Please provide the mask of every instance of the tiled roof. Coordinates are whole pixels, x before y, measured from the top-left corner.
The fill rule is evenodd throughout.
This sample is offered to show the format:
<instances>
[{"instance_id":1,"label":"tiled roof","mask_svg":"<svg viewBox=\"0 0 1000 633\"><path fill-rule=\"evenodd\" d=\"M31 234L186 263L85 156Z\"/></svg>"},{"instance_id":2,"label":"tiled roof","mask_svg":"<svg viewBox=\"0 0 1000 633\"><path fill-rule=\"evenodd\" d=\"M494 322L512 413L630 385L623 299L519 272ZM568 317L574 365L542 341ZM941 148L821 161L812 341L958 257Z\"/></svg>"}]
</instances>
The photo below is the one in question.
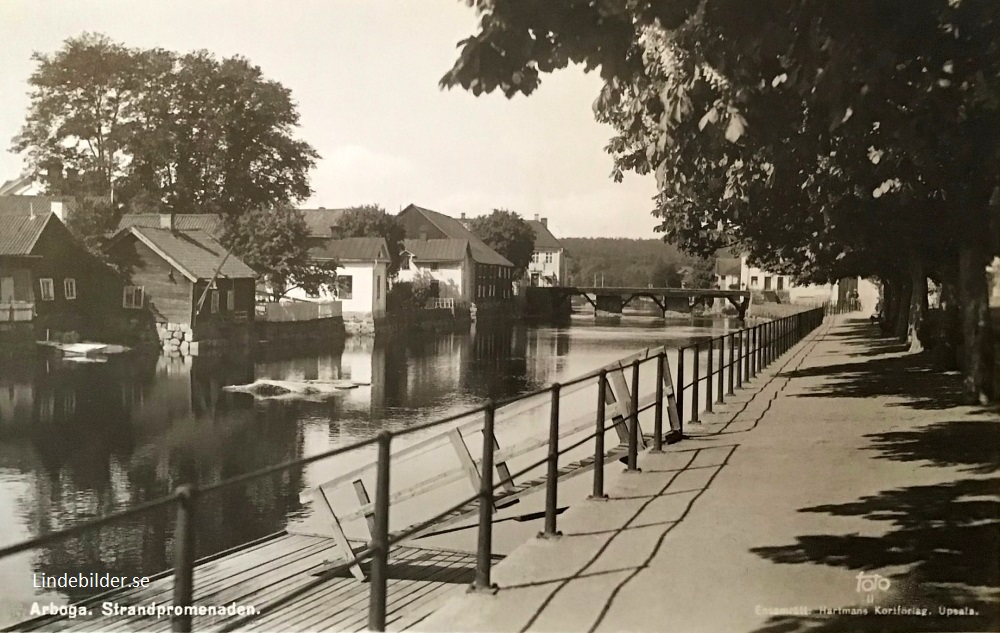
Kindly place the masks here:
<instances>
[{"instance_id":1,"label":"tiled roof","mask_svg":"<svg viewBox=\"0 0 1000 633\"><path fill-rule=\"evenodd\" d=\"M222 236L223 228L221 216L214 214L175 214L174 219L175 230L202 230L216 237ZM161 214L124 214L121 219L118 226L119 229L128 228L134 226L148 228L161 228Z\"/></svg>"},{"instance_id":2,"label":"tiled roof","mask_svg":"<svg viewBox=\"0 0 1000 633\"><path fill-rule=\"evenodd\" d=\"M413 209L422 214L433 224L450 238L460 240L467 240L471 249L473 260L478 263L494 265L513 266L511 262L498 253L481 240L458 220L438 212L416 206L411 204L403 212Z\"/></svg>"},{"instance_id":3,"label":"tiled roof","mask_svg":"<svg viewBox=\"0 0 1000 633\"><path fill-rule=\"evenodd\" d=\"M0 195L0 216L22 216L27 217L32 215L43 216L52 211L52 202L62 202L68 212L75 204L74 198L67 196L17 195Z\"/></svg>"},{"instance_id":4,"label":"tiled roof","mask_svg":"<svg viewBox=\"0 0 1000 633\"><path fill-rule=\"evenodd\" d=\"M741 258L719 257L716 260L716 275L725 276L740 276L741 272Z\"/></svg>"},{"instance_id":5,"label":"tiled roof","mask_svg":"<svg viewBox=\"0 0 1000 633\"><path fill-rule=\"evenodd\" d=\"M561 244L558 240L541 221L535 220L527 220L527 222L535 232L535 250L545 249L550 250L558 250L563 248Z\"/></svg>"},{"instance_id":6,"label":"tiled roof","mask_svg":"<svg viewBox=\"0 0 1000 633\"><path fill-rule=\"evenodd\" d=\"M465 259L466 253L469 248L469 241L462 239L406 239L404 243L404 249L411 254L417 262L459 262Z\"/></svg>"},{"instance_id":7,"label":"tiled roof","mask_svg":"<svg viewBox=\"0 0 1000 633\"><path fill-rule=\"evenodd\" d=\"M49 213L31 218L26 216L0 216L0 256L23 256L30 255L39 237L48 223L54 216Z\"/></svg>"},{"instance_id":8,"label":"tiled roof","mask_svg":"<svg viewBox=\"0 0 1000 633\"><path fill-rule=\"evenodd\" d=\"M339 221L341 217L347 209L299 209L303 214L313 237L329 237L331 234L331 227L335 226Z\"/></svg>"},{"instance_id":9,"label":"tiled roof","mask_svg":"<svg viewBox=\"0 0 1000 633\"><path fill-rule=\"evenodd\" d=\"M219 276L229 278L255 278L255 272L233 254L226 257L228 251L209 234L202 230L171 230L143 227L132 227L128 230L191 280L212 279L220 265Z\"/></svg>"},{"instance_id":10,"label":"tiled roof","mask_svg":"<svg viewBox=\"0 0 1000 633\"><path fill-rule=\"evenodd\" d=\"M310 257L317 259L334 259L340 261L370 261L377 260L388 261L388 247L384 238L378 237L360 237L358 238L330 239L325 241L322 245L310 249Z\"/></svg>"}]
</instances>

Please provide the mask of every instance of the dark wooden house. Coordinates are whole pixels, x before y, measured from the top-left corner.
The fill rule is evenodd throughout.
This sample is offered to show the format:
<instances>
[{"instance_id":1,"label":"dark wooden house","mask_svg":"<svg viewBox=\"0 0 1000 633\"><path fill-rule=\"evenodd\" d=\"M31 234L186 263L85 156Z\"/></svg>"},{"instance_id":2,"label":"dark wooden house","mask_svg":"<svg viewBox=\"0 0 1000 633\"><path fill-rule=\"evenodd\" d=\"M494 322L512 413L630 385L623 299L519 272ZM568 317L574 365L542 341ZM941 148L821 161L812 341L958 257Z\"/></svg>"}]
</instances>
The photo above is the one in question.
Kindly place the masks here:
<instances>
[{"instance_id":1,"label":"dark wooden house","mask_svg":"<svg viewBox=\"0 0 1000 633\"><path fill-rule=\"evenodd\" d=\"M75 332L86 337L99 336L113 320L116 306L115 297L120 286L115 271L90 254L73 236L56 214L50 212L43 215L0 215L0 324L11 330L11 324L31 324L34 337L44 336L47 329L51 333Z\"/></svg>"},{"instance_id":2,"label":"dark wooden house","mask_svg":"<svg viewBox=\"0 0 1000 633\"><path fill-rule=\"evenodd\" d=\"M184 230L168 225L163 228L133 226L120 230L109 247L109 255L126 274L126 284L122 290L121 304L124 309L154 322L162 340L175 340L181 343L208 340L237 339L248 340L255 310L255 272L230 252L206 231L199 229Z\"/></svg>"}]
</instances>

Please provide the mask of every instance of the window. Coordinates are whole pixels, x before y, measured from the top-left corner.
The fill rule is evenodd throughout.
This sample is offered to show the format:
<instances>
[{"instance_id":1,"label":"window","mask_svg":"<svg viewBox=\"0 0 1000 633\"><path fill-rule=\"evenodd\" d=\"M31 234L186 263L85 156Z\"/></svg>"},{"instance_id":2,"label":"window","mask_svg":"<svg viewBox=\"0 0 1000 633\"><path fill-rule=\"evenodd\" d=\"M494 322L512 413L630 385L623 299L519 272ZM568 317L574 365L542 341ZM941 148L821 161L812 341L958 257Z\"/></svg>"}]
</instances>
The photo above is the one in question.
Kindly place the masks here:
<instances>
[{"instance_id":1,"label":"window","mask_svg":"<svg viewBox=\"0 0 1000 633\"><path fill-rule=\"evenodd\" d=\"M214 314L219 312L220 304L220 295L218 290L213 290L211 294L210 302L211 301L210 311Z\"/></svg>"},{"instance_id":2,"label":"window","mask_svg":"<svg viewBox=\"0 0 1000 633\"><path fill-rule=\"evenodd\" d=\"M765 276L764 279L764 289L766 290L770 290L772 285L772 277L770 276Z\"/></svg>"},{"instance_id":3,"label":"window","mask_svg":"<svg viewBox=\"0 0 1000 633\"><path fill-rule=\"evenodd\" d=\"M381 296L382 279L380 275L376 276L375 298L380 300Z\"/></svg>"},{"instance_id":4,"label":"window","mask_svg":"<svg viewBox=\"0 0 1000 633\"><path fill-rule=\"evenodd\" d=\"M407 253L402 253L400 256L400 265L399 263L400 270L407 270L411 268L411 256Z\"/></svg>"},{"instance_id":5,"label":"window","mask_svg":"<svg viewBox=\"0 0 1000 633\"><path fill-rule=\"evenodd\" d=\"M758 285L758 277L756 276L751 276L750 281L750 286L753 287L757 287Z\"/></svg>"},{"instance_id":6,"label":"window","mask_svg":"<svg viewBox=\"0 0 1000 633\"><path fill-rule=\"evenodd\" d=\"M553 261L553 253L549 252L545 252L545 263L550 265Z\"/></svg>"},{"instance_id":7,"label":"window","mask_svg":"<svg viewBox=\"0 0 1000 633\"><path fill-rule=\"evenodd\" d=\"M784 289L784 277L780 276L777 277L777 282L776 289L780 291Z\"/></svg>"},{"instance_id":8,"label":"window","mask_svg":"<svg viewBox=\"0 0 1000 633\"><path fill-rule=\"evenodd\" d=\"M144 288L141 286L125 286L123 290L123 307L130 309L140 309L143 307L144 297Z\"/></svg>"},{"instance_id":9,"label":"window","mask_svg":"<svg viewBox=\"0 0 1000 633\"><path fill-rule=\"evenodd\" d=\"M39 278L41 299L44 301L54 301L54 286L53 279L49 278Z\"/></svg>"},{"instance_id":10,"label":"window","mask_svg":"<svg viewBox=\"0 0 1000 633\"><path fill-rule=\"evenodd\" d=\"M75 300L77 297L77 293L76 282L74 278L65 278L64 281L64 293L65 299L70 300Z\"/></svg>"},{"instance_id":11,"label":"window","mask_svg":"<svg viewBox=\"0 0 1000 633\"><path fill-rule=\"evenodd\" d=\"M351 300L353 297L353 277L349 275L338 275L335 281L335 296L340 300Z\"/></svg>"},{"instance_id":12,"label":"window","mask_svg":"<svg viewBox=\"0 0 1000 633\"><path fill-rule=\"evenodd\" d=\"M235 311L235 301L236 295L235 290L227 290L227 303L226 301L228 311Z\"/></svg>"},{"instance_id":13,"label":"window","mask_svg":"<svg viewBox=\"0 0 1000 633\"><path fill-rule=\"evenodd\" d=\"M427 265L427 269L431 271L435 271L438 270L438 264L436 263L430 263Z\"/></svg>"}]
</instances>

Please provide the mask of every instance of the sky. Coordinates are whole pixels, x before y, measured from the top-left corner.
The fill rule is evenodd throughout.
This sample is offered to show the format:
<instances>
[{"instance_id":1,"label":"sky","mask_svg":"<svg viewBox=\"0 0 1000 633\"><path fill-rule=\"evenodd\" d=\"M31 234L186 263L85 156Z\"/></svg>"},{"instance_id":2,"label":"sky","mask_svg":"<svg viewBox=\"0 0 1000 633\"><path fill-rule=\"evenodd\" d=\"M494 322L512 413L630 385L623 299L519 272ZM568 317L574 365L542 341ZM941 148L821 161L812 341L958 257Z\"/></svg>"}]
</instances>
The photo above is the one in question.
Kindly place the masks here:
<instances>
[{"instance_id":1,"label":"sky","mask_svg":"<svg viewBox=\"0 0 1000 633\"><path fill-rule=\"evenodd\" d=\"M655 237L651 198L655 193L655 178L628 174L621 185L610 180L611 158L603 150L613 130L594 121L591 107L600 87L599 77L574 67L546 77L534 95L509 100L499 93L477 97L460 90L441 91L437 82L457 58L456 44L475 31L477 15L460 0L175 0L77 0L0 0L0 181L17 176L23 168L21 158L9 151L10 141L22 125L29 102L27 80L33 69L31 53L57 51L63 40L86 31L102 33L130 47L161 47L181 52L204 49L222 57L240 54L261 67L265 75L291 89L302 119L298 135L316 148L321 157L310 176L314 195L301 206L334 208L376 202L393 213L410 203L451 214L481 215L499 207L516 211L527 219L546 216L555 235L565 237Z\"/></svg>"}]
</instances>

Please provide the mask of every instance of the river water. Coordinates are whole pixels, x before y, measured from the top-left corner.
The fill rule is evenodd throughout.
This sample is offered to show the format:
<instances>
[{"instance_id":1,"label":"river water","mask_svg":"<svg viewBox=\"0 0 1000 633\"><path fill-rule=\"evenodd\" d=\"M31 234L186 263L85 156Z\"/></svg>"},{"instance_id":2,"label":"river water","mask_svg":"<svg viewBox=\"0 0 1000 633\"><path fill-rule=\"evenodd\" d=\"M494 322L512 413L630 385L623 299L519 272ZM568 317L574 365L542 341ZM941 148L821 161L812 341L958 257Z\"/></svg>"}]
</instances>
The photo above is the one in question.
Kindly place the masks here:
<instances>
[{"instance_id":1,"label":"river water","mask_svg":"<svg viewBox=\"0 0 1000 633\"><path fill-rule=\"evenodd\" d=\"M161 497L183 482L205 484L370 437L382 429L400 430L482 404L487 398L504 399L577 376L647 347L663 345L676 348L731 330L736 323L723 320L630 318L606 322L576 317L569 325L557 327L514 325L475 329L463 334L411 333L386 339L352 338L327 348L244 357L169 358L128 353L99 364L80 364L51 359L3 361L0 371L0 545L7 545ZM126 576L151 574L171 567L172 514L160 510L43 548L0 560L0 625L20 619L36 597L61 603L89 594L44 592L32 587L33 574L104 573ZM300 501L300 492L351 468L374 461L374 447L219 492L199 506L196 536L199 557L311 520L312 504ZM261 378L293 380L351 379L372 384L314 400L264 400L223 390L223 386L249 383Z\"/></svg>"}]
</instances>

